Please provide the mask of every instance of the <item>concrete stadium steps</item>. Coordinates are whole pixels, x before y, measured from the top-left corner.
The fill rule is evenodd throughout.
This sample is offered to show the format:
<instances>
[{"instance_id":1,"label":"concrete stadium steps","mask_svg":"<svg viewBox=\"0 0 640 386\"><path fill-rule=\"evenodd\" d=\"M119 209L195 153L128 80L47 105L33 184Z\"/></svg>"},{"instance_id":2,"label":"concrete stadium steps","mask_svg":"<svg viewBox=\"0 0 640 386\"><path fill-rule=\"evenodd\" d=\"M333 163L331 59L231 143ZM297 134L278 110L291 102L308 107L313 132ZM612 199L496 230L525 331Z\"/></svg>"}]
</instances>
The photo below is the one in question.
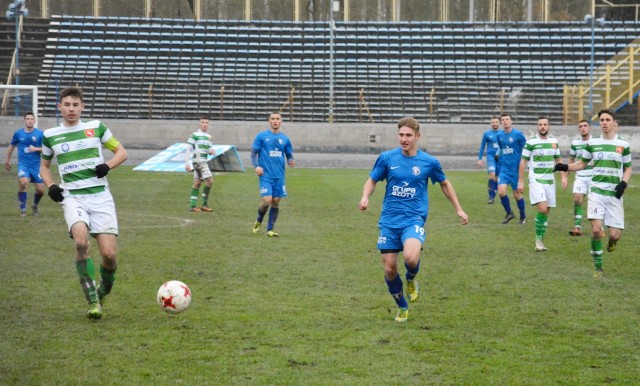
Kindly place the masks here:
<instances>
[{"instance_id":1,"label":"concrete stadium steps","mask_svg":"<svg viewBox=\"0 0 640 386\"><path fill-rule=\"evenodd\" d=\"M39 76L42 59L44 56L49 27L49 19L44 19L24 18L21 39L20 55L19 59L20 69L20 84L27 85L36 85ZM6 83L9 73L11 63L15 47L15 21L3 18L0 22L0 61L0 82Z\"/></svg>"},{"instance_id":2,"label":"concrete stadium steps","mask_svg":"<svg viewBox=\"0 0 640 386\"><path fill-rule=\"evenodd\" d=\"M39 83L43 114L55 115L55 88L78 84L85 89L88 107L95 116L111 116L119 118L163 118L188 119L199 113L208 113L221 119L263 120L267 113L280 108L287 114L289 91L293 87L293 120L318 121L327 118L329 93L329 32L327 23L262 21L200 21L158 19L66 17L52 17ZM353 22L338 23L335 33L334 69L335 117L337 121L357 121L363 114L359 99L360 89L376 122L389 122L409 114L439 122L484 122L499 109L501 94L505 109L526 120L533 120L543 113L558 121L562 118L562 87L588 75L591 49L591 28L581 23L495 23L479 24L457 23L399 23ZM640 23L613 22L596 29L596 64L602 63L639 36ZM433 105L429 105L432 89L434 93ZM220 99L220 89L224 86L224 97Z\"/></svg>"}]
</instances>

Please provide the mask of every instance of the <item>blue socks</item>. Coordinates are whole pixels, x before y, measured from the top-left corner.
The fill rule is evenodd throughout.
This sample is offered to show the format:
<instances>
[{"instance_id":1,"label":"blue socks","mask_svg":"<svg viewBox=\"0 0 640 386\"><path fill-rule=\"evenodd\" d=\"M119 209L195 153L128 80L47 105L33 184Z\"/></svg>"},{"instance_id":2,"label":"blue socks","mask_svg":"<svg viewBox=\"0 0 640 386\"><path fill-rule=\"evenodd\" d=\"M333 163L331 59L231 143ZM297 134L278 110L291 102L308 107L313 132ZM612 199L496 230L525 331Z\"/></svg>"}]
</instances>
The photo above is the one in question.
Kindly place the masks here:
<instances>
[{"instance_id":1,"label":"blue socks","mask_svg":"<svg viewBox=\"0 0 640 386\"><path fill-rule=\"evenodd\" d=\"M278 216L279 210L279 208L277 208L271 207L269 211L269 217L268 222L267 231L271 231L273 229Z\"/></svg>"},{"instance_id":2,"label":"blue socks","mask_svg":"<svg viewBox=\"0 0 640 386\"><path fill-rule=\"evenodd\" d=\"M492 200L495 198L497 191L497 181L493 180L494 179L489 179L488 181L488 185L489 199Z\"/></svg>"},{"instance_id":3,"label":"blue socks","mask_svg":"<svg viewBox=\"0 0 640 386\"><path fill-rule=\"evenodd\" d=\"M389 280L385 277L385 280L388 286L389 291L399 308L408 308L408 304L403 294L403 283L400 277L400 275L396 275L395 279Z\"/></svg>"},{"instance_id":4,"label":"blue socks","mask_svg":"<svg viewBox=\"0 0 640 386\"><path fill-rule=\"evenodd\" d=\"M525 207L525 202L524 198L521 198L521 199L517 201L517 206L519 210L520 214L520 220L522 220L526 218Z\"/></svg>"},{"instance_id":5,"label":"blue socks","mask_svg":"<svg viewBox=\"0 0 640 386\"><path fill-rule=\"evenodd\" d=\"M27 192L18 192L18 194L19 206L21 210L26 210Z\"/></svg>"},{"instance_id":6,"label":"blue socks","mask_svg":"<svg viewBox=\"0 0 640 386\"><path fill-rule=\"evenodd\" d=\"M512 213L511 206L510 208L510 203L509 199L507 195L504 195L506 196L500 198L501 202L501 203L507 214Z\"/></svg>"},{"instance_id":7,"label":"blue socks","mask_svg":"<svg viewBox=\"0 0 640 386\"><path fill-rule=\"evenodd\" d=\"M256 221L260 223L262 223L263 220L267 210L268 206L266 206L263 208L260 206L259 205L258 211L258 215Z\"/></svg>"},{"instance_id":8,"label":"blue socks","mask_svg":"<svg viewBox=\"0 0 640 386\"><path fill-rule=\"evenodd\" d=\"M414 280L419 271L420 265L420 259L417 264L414 268L412 268L408 265L406 260L404 264L406 269L406 273L405 276L406 280Z\"/></svg>"}]
</instances>

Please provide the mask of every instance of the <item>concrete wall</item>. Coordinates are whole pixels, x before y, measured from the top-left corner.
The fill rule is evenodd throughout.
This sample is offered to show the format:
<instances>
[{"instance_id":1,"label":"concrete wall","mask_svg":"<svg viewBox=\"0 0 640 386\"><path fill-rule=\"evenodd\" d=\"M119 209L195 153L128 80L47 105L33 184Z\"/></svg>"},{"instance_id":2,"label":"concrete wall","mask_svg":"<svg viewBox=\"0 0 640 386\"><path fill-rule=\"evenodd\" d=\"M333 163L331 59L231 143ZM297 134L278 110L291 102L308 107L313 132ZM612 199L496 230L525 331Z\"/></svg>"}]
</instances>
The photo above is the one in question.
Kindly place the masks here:
<instances>
[{"instance_id":1,"label":"concrete wall","mask_svg":"<svg viewBox=\"0 0 640 386\"><path fill-rule=\"evenodd\" d=\"M282 131L290 137L296 152L357 153L376 153L398 146L397 137L397 127L393 124L335 123L283 122ZM168 120L114 120L104 119L103 121L123 143L129 149L163 149L176 142L184 142L198 126L198 121ZM483 125L453 124L423 124L421 126L421 147L435 155L460 155L477 154L483 131L490 129L489 124ZM212 121L209 130L214 139L214 143L235 145L239 150L249 150L256 133L269 128L266 120L261 122ZM23 118L9 117L0 117L0 146L7 146L14 131L23 126ZM558 139L563 153L568 153L570 141L577 136L577 128L552 125L551 131ZM632 150L640 148L640 127L622 127L619 133L630 142ZM536 128L535 124L520 124L516 122L513 126L524 132L527 137L534 135ZM36 122L39 128L44 129L56 126L56 118L41 118ZM596 127L593 132L598 135L600 129Z\"/></svg>"}]
</instances>

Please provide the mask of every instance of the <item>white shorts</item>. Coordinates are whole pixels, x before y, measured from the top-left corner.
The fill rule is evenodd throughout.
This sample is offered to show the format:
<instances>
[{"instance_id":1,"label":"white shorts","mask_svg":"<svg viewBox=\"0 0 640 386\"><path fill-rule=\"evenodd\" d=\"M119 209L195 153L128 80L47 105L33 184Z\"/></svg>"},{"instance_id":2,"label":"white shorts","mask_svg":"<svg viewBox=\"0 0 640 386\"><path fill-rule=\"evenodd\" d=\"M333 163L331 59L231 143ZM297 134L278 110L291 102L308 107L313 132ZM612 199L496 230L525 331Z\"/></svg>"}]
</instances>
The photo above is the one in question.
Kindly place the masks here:
<instances>
[{"instance_id":1,"label":"white shorts","mask_svg":"<svg viewBox=\"0 0 640 386\"><path fill-rule=\"evenodd\" d=\"M211 177L212 177L212 173L209 167L207 162L193 162L194 175L194 179L206 180L207 179Z\"/></svg>"},{"instance_id":2,"label":"white shorts","mask_svg":"<svg viewBox=\"0 0 640 386\"><path fill-rule=\"evenodd\" d=\"M529 196L531 205L535 205L541 202L547 202L547 207L556 207L556 188L555 184L543 184L536 181L529 181Z\"/></svg>"},{"instance_id":3,"label":"white shorts","mask_svg":"<svg viewBox=\"0 0 640 386\"><path fill-rule=\"evenodd\" d=\"M572 193L574 194L578 194L587 195L589 191L589 189L591 185L592 177L590 176L586 177L582 177L576 176L574 181Z\"/></svg>"},{"instance_id":4,"label":"white shorts","mask_svg":"<svg viewBox=\"0 0 640 386\"><path fill-rule=\"evenodd\" d=\"M624 229L624 219L623 198L619 199L612 196L606 196L591 192L588 195L588 219L590 220L594 219L603 220L605 226L621 229Z\"/></svg>"},{"instance_id":5,"label":"white shorts","mask_svg":"<svg viewBox=\"0 0 640 386\"><path fill-rule=\"evenodd\" d=\"M100 193L80 195L72 195L67 191L63 191L64 199L60 204L63 209L65 220L70 231L72 226L78 222L84 222L88 226L90 234L94 236L97 234L111 234L118 235L118 224L116 214L115 204L109 190Z\"/></svg>"}]
</instances>

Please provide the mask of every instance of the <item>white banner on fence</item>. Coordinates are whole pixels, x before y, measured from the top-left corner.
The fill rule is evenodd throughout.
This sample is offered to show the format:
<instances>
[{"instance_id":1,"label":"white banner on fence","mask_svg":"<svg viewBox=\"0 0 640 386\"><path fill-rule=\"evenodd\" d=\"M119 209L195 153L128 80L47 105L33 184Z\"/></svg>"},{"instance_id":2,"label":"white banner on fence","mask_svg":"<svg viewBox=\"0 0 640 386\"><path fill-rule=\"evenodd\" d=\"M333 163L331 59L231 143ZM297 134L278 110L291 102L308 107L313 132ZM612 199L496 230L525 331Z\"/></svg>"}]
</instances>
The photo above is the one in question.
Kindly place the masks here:
<instances>
[{"instance_id":1,"label":"white banner on fence","mask_svg":"<svg viewBox=\"0 0 640 386\"><path fill-rule=\"evenodd\" d=\"M186 172L185 167L185 150L189 145L186 143L175 143L148 160L135 167L133 170L140 171L184 172ZM245 170L236 148L231 145L213 145L216 155L207 157L209 166L212 171L225 171L244 172Z\"/></svg>"}]
</instances>

